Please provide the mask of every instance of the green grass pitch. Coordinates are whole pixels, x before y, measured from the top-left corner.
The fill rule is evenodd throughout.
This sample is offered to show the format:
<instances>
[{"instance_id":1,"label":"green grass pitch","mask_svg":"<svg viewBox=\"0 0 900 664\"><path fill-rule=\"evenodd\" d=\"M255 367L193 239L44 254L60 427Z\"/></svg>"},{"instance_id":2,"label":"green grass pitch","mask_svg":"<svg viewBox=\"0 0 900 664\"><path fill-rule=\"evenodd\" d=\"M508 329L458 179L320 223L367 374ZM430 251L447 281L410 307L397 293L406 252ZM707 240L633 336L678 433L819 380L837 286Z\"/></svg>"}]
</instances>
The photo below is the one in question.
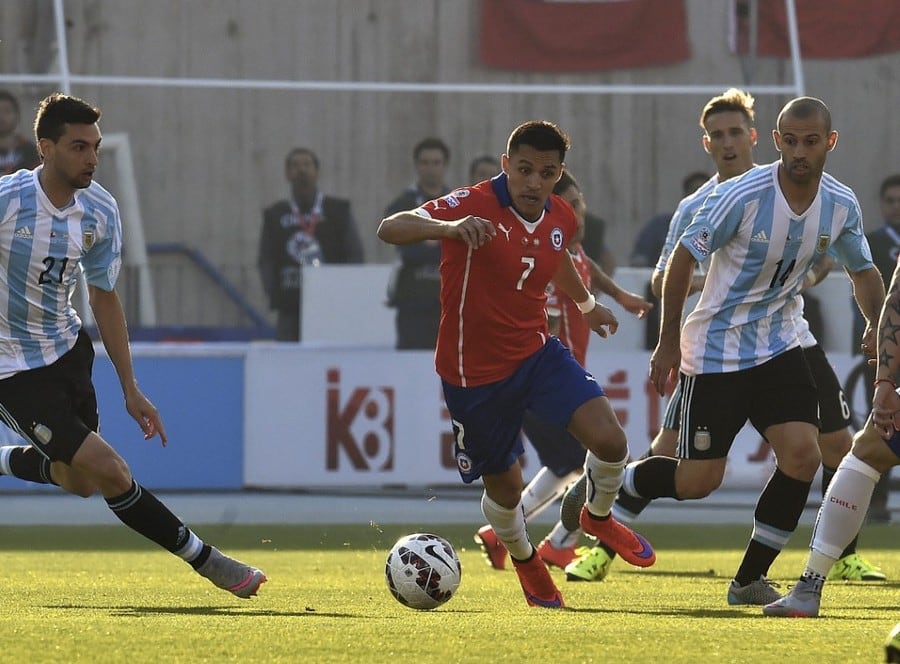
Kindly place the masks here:
<instances>
[{"instance_id":1,"label":"green grass pitch","mask_svg":"<svg viewBox=\"0 0 900 664\"><path fill-rule=\"evenodd\" d=\"M567 583L561 570L553 572L569 607L561 612L527 607L513 571L492 571L470 538L477 525L368 525L354 526L270 526L196 527L202 538L265 570L269 578L258 597L245 602L213 587L184 564L122 527L0 527L0 634L0 662L478 662L790 662L882 662L884 640L900 616L900 530L895 525L865 527L859 551L887 573L887 583L828 583L821 618L817 620L764 618L758 607L729 607L725 600L726 587L738 564L749 532L749 526L667 526L648 524L641 529L658 550L656 566L640 571L617 560L608 579L600 583ZM404 608L389 595L382 575L389 546L401 535L422 530L436 532L452 541L462 560L463 575L458 594L437 611L419 612ZM771 577L786 586L794 582L805 558L810 528L800 528L771 571ZM531 528L535 540L544 534L540 525Z\"/></svg>"}]
</instances>

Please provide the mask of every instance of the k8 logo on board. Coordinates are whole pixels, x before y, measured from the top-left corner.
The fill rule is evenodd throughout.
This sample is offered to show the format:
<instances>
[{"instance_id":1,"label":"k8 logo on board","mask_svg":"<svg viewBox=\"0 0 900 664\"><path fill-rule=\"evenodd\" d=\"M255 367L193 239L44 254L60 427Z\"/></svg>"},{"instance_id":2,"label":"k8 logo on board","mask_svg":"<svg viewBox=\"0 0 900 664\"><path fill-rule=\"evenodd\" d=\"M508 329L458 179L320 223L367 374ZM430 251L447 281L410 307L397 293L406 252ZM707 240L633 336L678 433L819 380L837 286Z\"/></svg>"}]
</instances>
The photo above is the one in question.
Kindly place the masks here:
<instances>
[{"instance_id":1,"label":"k8 logo on board","mask_svg":"<svg viewBox=\"0 0 900 664\"><path fill-rule=\"evenodd\" d=\"M338 470L345 464L358 471L388 471L394 468L395 439L394 434L394 412L395 392L393 387L357 386L352 388L341 385L341 371L335 367L327 370L326 470Z\"/></svg>"}]
</instances>

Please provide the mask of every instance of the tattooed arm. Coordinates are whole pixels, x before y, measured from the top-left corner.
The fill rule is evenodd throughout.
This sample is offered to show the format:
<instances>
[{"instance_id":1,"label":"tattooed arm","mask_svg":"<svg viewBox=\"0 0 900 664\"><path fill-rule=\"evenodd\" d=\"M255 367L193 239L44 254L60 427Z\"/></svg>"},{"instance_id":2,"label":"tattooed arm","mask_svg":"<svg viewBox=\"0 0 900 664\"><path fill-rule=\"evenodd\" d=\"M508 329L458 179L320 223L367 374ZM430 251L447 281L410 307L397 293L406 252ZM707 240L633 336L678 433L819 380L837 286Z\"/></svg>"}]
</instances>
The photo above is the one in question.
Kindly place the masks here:
<instances>
[{"instance_id":1,"label":"tattooed arm","mask_svg":"<svg viewBox=\"0 0 900 664\"><path fill-rule=\"evenodd\" d=\"M873 417L875 424L885 437L893 435L894 429L900 429L900 397L896 390L898 374L900 374L900 261L898 261L881 312L878 328L878 342L875 390L873 400Z\"/></svg>"}]
</instances>

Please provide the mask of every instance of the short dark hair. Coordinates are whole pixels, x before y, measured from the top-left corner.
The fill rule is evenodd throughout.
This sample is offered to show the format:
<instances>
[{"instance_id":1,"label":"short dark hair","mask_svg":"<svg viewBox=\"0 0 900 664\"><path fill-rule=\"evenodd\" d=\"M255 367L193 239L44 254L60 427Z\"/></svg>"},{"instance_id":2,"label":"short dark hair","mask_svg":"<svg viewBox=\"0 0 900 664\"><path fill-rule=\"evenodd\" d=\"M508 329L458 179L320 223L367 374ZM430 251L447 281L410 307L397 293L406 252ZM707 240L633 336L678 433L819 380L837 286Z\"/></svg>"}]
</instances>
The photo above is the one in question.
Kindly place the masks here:
<instances>
[{"instance_id":1,"label":"short dark hair","mask_svg":"<svg viewBox=\"0 0 900 664\"><path fill-rule=\"evenodd\" d=\"M318 157L314 151L305 147L294 147L287 155L285 159L285 168L287 168L291 160L295 155L302 154L308 155L312 160L318 172L320 165Z\"/></svg>"},{"instance_id":2,"label":"short dark hair","mask_svg":"<svg viewBox=\"0 0 900 664\"><path fill-rule=\"evenodd\" d=\"M435 137L428 137L421 140L414 146L413 153L414 162L418 160L421 153L425 150L435 149L440 150L443 154L445 162L449 162L450 158L450 152L449 148L445 142L439 138Z\"/></svg>"},{"instance_id":3,"label":"short dark hair","mask_svg":"<svg viewBox=\"0 0 900 664\"><path fill-rule=\"evenodd\" d=\"M555 150L559 152L560 162L564 161L566 153L571 148L571 143L568 134L554 123L544 120L536 120L523 123L514 129L509 137L507 145L507 155L512 155L521 145L527 145L539 151L548 151Z\"/></svg>"},{"instance_id":4,"label":"short dark hair","mask_svg":"<svg viewBox=\"0 0 900 664\"><path fill-rule=\"evenodd\" d=\"M900 173L896 173L886 177L882 182L879 189L879 197L883 198L887 190L888 189L893 187L900 186Z\"/></svg>"},{"instance_id":5,"label":"short dark hair","mask_svg":"<svg viewBox=\"0 0 900 664\"><path fill-rule=\"evenodd\" d=\"M711 176L707 173L703 171L696 171L690 173L683 178L682 185L683 194L686 196L694 192L708 180Z\"/></svg>"},{"instance_id":6,"label":"short dark hair","mask_svg":"<svg viewBox=\"0 0 900 664\"><path fill-rule=\"evenodd\" d=\"M483 164L488 164L496 167L499 173L500 167L500 163L498 159L491 155L486 154L475 157L470 163L469 170L470 180L476 169Z\"/></svg>"},{"instance_id":7,"label":"short dark hair","mask_svg":"<svg viewBox=\"0 0 900 664\"><path fill-rule=\"evenodd\" d=\"M98 122L102 114L100 109L80 98L56 92L44 98L40 103L34 122L34 132L37 140L48 139L56 143L64 133L66 124L82 124L91 125Z\"/></svg>"},{"instance_id":8,"label":"short dark hair","mask_svg":"<svg viewBox=\"0 0 900 664\"><path fill-rule=\"evenodd\" d=\"M4 89L0 89L0 101L6 101L10 103L13 107L17 115L20 115L20 105L18 100L16 96L9 91Z\"/></svg>"},{"instance_id":9,"label":"short dark hair","mask_svg":"<svg viewBox=\"0 0 900 664\"><path fill-rule=\"evenodd\" d=\"M560 178L555 185L553 189L553 194L561 195L564 191L573 186L581 193L581 187L575 178L568 170L564 170Z\"/></svg>"},{"instance_id":10,"label":"short dark hair","mask_svg":"<svg viewBox=\"0 0 900 664\"><path fill-rule=\"evenodd\" d=\"M776 128L780 133L782 121L785 117L789 116L801 119L805 119L817 113L825 123L825 133L830 134L832 130L832 120L830 112L825 103L820 99L813 97L798 97L788 102L782 109L777 117Z\"/></svg>"}]
</instances>

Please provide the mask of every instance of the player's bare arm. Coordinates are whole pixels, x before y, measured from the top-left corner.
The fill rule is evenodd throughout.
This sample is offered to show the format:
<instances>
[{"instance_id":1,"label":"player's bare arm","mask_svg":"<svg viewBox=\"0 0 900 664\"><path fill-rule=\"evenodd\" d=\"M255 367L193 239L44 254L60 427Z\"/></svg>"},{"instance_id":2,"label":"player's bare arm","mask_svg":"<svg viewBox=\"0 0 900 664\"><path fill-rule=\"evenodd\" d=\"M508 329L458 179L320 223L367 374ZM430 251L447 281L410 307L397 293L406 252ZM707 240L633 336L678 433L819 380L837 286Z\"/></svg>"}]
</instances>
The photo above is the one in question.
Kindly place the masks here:
<instances>
[{"instance_id":1,"label":"player's bare arm","mask_svg":"<svg viewBox=\"0 0 900 664\"><path fill-rule=\"evenodd\" d=\"M810 267L805 275L801 286L801 290L814 287L824 279L831 271L835 263L834 259L830 255L826 253L817 258Z\"/></svg>"},{"instance_id":2,"label":"player's bare arm","mask_svg":"<svg viewBox=\"0 0 900 664\"><path fill-rule=\"evenodd\" d=\"M654 296L661 299L663 286L664 270L655 270L651 276L651 290ZM701 291L705 285L706 278L706 274L695 273L692 278L688 294L689 296Z\"/></svg>"},{"instance_id":3,"label":"player's bare arm","mask_svg":"<svg viewBox=\"0 0 900 664\"><path fill-rule=\"evenodd\" d=\"M885 298L883 280L877 268L873 267L859 272L847 272L853 284L854 297L866 322L864 334L861 344L861 348L864 354L871 357L876 346L876 332L883 303Z\"/></svg>"},{"instance_id":4,"label":"player's bare arm","mask_svg":"<svg viewBox=\"0 0 900 664\"><path fill-rule=\"evenodd\" d=\"M667 384L676 377L680 362L680 334L682 314L697 262L693 256L683 245L678 244L672 254L668 262L663 282L661 306L661 326L658 344L651 357L649 375L651 381L660 395L665 394Z\"/></svg>"},{"instance_id":5,"label":"player's bare arm","mask_svg":"<svg viewBox=\"0 0 900 664\"><path fill-rule=\"evenodd\" d=\"M134 373L124 312L116 291L107 291L89 285L89 298L91 307L102 341L115 368L122 388L127 412L137 421L147 440L159 434L162 445L167 445L167 436L160 416L156 408L138 388Z\"/></svg>"},{"instance_id":6,"label":"player's bare arm","mask_svg":"<svg viewBox=\"0 0 900 664\"><path fill-rule=\"evenodd\" d=\"M548 317L548 330L551 335L558 336L561 328L561 319L559 314L559 310L552 311L548 309L547 311Z\"/></svg>"},{"instance_id":7,"label":"player's bare arm","mask_svg":"<svg viewBox=\"0 0 900 664\"><path fill-rule=\"evenodd\" d=\"M873 402L873 420L881 435L887 438L891 437L895 429L900 430L900 398L896 391L897 378L900 373L900 262L897 263L882 309L878 327L877 365Z\"/></svg>"},{"instance_id":8,"label":"player's bare arm","mask_svg":"<svg viewBox=\"0 0 900 664\"><path fill-rule=\"evenodd\" d=\"M627 311L641 319L653 308L653 304L636 294L623 289L594 261L588 257L588 261L591 268L591 284L593 288L612 297L615 301Z\"/></svg>"},{"instance_id":9,"label":"player's bare arm","mask_svg":"<svg viewBox=\"0 0 900 664\"><path fill-rule=\"evenodd\" d=\"M664 274L664 270L655 269L651 275L650 285L651 291L656 298L660 299L662 295L662 289Z\"/></svg>"},{"instance_id":10,"label":"player's bare arm","mask_svg":"<svg viewBox=\"0 0 900 664\"><path fill-rule=\"evenodd\" d=\"M430 240L450 239L463 241L469 246L475 248L482 246L496 235L496 229L491 221L480 217L468 216L458 220L448 221L439 220L416 214L411 211L402 211L383 219L377 231L378 238L388 243L398 245L410 244Z\"/></svg>"},{"instance_id":11,"label":"player's bare arm","mask_svg":"<svg viewBox=\"0 0 900 664\"><path fill-rule=\"evenodd\" d=\"M615 334L618 327L618 321L614 314L606 307L596 302L593 295L585 287L580 278L569 253L564 251L564 256L553 277L554 284L576 303L593 331L605 338L610 334Z\"/></svg>"}]
</instances>

